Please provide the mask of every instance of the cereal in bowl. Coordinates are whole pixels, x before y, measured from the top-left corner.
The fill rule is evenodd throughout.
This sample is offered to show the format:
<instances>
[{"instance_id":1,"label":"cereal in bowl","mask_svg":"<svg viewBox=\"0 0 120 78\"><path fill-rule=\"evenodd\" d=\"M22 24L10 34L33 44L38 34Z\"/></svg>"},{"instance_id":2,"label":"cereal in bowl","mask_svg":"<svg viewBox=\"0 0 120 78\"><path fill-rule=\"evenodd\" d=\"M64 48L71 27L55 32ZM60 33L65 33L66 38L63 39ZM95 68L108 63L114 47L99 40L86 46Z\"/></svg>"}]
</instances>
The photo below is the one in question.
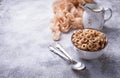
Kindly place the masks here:
<instances>
[{"instance_id":1,"label":"cereal in bowl","mask_svg":"<svg viewBox=\"0 0 120 78\"><path fill-rule=\"evenodd\" d=\"M91 51L92 52L97 51L102 49L106 46L107 42L107 39L105 34L97 30L93 29L84 29L82 30L78 30L74 32L71 39L74 45L79 49L87 51Z\"/></svg>"}]
</instances>

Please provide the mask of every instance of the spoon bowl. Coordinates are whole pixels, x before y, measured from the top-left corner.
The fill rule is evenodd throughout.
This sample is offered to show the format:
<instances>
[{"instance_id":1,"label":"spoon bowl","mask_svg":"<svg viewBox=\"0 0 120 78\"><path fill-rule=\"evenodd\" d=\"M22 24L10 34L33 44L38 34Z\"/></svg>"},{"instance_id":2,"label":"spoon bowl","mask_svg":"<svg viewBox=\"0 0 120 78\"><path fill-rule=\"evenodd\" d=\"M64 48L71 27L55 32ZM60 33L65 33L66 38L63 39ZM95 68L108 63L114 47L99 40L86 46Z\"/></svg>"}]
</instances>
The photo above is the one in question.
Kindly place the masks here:
<instances>
[{"instance_id":1,"label":"spoon bowl","mask_svg":"<svg viewBox=\"0 0 120 78\"><path fill-rule=\"evenodd\" d=\"M86 68L85 65L80 62L76 62L76 64L73 64L72 67L73 70L78 70L76 71L82 70Z\"/></svg>"}]
</instances>

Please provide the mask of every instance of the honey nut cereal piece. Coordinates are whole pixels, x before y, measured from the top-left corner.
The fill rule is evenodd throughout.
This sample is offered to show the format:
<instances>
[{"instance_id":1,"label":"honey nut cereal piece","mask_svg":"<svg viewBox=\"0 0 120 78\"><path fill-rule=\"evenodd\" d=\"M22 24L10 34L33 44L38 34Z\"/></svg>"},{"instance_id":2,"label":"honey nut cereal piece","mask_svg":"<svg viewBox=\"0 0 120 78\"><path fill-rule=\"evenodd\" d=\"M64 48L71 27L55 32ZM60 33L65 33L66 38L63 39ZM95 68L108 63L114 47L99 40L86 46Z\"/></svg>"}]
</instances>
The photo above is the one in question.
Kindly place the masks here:
<instances>
[{"instance_id":1,"label":"honey nut cereal piece","mask_svg":"<svg viewBox=\"0 0 120 78\"><path fill-rule=\"evenodd\" d=\"M75 42L75 38L72 38L72 42Z\"/></svg>"},{"instance_id":2,"label":"honey nut cereal piece","mask_svg":"<svg viewBox=\"0 0 120 78\"><path fill-rule=\"evenodd\" d=\"M74 33L79 34L83 33L81 32L83 31L77 31Z\"/></svg>"},{"instance_id":3,"label":"honey nut cereal piece","mask_svg":"<svg viewBox=\"0 0 120 78\"><path fill-rule=\"evenodd\" d=\"M74 35L73 34L72 39L75 39L76 37L76 35Z\"/></svg>"},{"instance_id":4,"label":"honey nut cereal piece","mask_svg":"<svg viewBox=\"0 0 120 78\"><path fill-rule=\"evenodd\" d=\"M101 38L98 34L98 37L96 37L97 41L100 41L101 39Z\"/></svg>"},{"instance_id":5,"label":"honey nut cereal piece","mask_svg":"<svg viewBox=\"0 0 120 78\"><path fill-rule=\"evenodd\" d=\"M83 38L79 39L79 44L81 44L85 43Z\"/></svg>"},{"instance_id":6,"label":"honey nut cereal piece","mask_svg":"<svg viewBox=\"0 0 120 78\"><path fill-rule=\"evenodd\" d=\"M80 41L77 43L80 45L82 45L82 42Z\"/></svg>"},{"instance_id":7,"label":"honey nut cereal piece","mask_svg":"<svg viewBox=\"0 0 120 78\"><path fill-rule=\"evenodd\" d=\"M95 49L99 49L101 46L97 43L92 44L95 45L93 46L97 48Z\"/></svg>"},{"instance_id":8,"label":"honey nut cereal piece","mask_svg":"<svg viewBox=\"0 0 120 78\"><path fill-rule=\"evenodd\" d=\"M77 37L77 38L81 35L79 34L74 34L73 37Z\"/></svg>"},{"instance_id":9,"label":"honey nut cereal piece","mask_svg":"<svg viewBox=\"0 0 120 78\"><path fill-rule=\"evenodd\" d=\"M80 41L76 39L75 38L73 42L78 43Z\"/></svg>"},{"instance_id":10,"label":"honey nut cereal piece","mask_svg":"<svg viewBox=\"0 0 120 78\"><path fill-rule=\"evenodd\" d=\"M87 48L87 44L82 44L81 47L81 49L86 50Z\"/></svg>"},{"instance_id":11,"label":"honey nut cereal piece","mask_svg":"<svg viewBox=\"0 0 120 78\"><path fill-rule=\"evenodd\" d=\"M92 47L92 51L96 51L100 49L99 45L98 44L94 44L93 49Z\"/></svg>"},{"instance_id":12,"label":"honey nut cereal piece","mask_svg":"<svg viewBox=\"0 0 120 78\"><path fill-rule=\"evenodd\" d=\"M88 34L86 34L85 37L86 38L89 40L90 39L92 39L92 36Z\"/></svg>"},{"instance_id":13,"label":"honey nut cereal piece","mask_svg":"<svg viewBox=\"0 0 120 78\"><path fill-rule=\"evenodd\" d=\"M85 37L88 33L87 32L83 32L83 33Z\"/></svg>"},{"instance_id":14,"label":"honey nut cereal piece","mask_svg":"<svg viewBox=\"0 0 120 78\"><path fill-rule=\"evenodd\" d=\"M78 46L78 44L76 43L73 44L76 46Z\"/></svg>"},{"instance_id":15,"label":"honey nut cereal piece","mask_svg":"<svg viewBox=\"0 0 120 78\"><path fill-rule=\"evenodd\" d=\"M83 42L86 43L88 42L88 39L87 38L83 38Z\"/></svg>"},{"instance_id":16,"label":"honey nut cereal piece","mask_svg":"<svg viewBox=\"0 0 120 78\"><path fill-rule=\"evenodd\" d=\"M84 32L86 32L90 33L91 30L87 29L85 29Z\"/></svg>"},{"instance_id":17,"label":"honey nut cereal piece","mask_svg":"<svg viewBox=\"0 0 120 78\"><path fill-rule=\"evenodd\" d=\"M88 38L88 43L86 44L91 45L89 44L93 45L93 41L92 41L89 39Z\"/></svg>"},{"instance_id":18,"label":"honey nut cereal piece","mask_svg":"<svg viewBox=\"0 0 120 78\"><path fill-rule=\"evenodd\" d=\"M90 30L89 29L89 33L93 34L97 31Z\"/></svg>"},{"instance_id":19,"label":"honey nut cereal piece","mask_svg":"<svg viewBox=\"0 0 120 78\"><path fill-rule=\"evenodd\" d=\"M83 38L80 40L82 44L83 42L84 44L84 38Z\"/></svg>"},{"instance_id":20,"label":"honey nut cereal piece","mask_svg":"<svg viewBox=\"0 0 120 78\"><path fill-rule=\"evenodd\" d=\"M98 32L98 31L96 31L93 33L96 37L97 36L99 35Z\"/></svg>"},{"instance_id":21,"label":"honey nut cereal piece","mask_svg":"<svg viewBox=\"0 0 120 78\"><path fill-rule=\"evenodd\" d=\"M99 48L94 47L90 50L93 51L97 51L98 49Z\"/></svg>"},{"instance_id":22,"label":"honey nut cereal piece","mask_svg":"<svg viewBox=\"0 0 120 78\"><path fill-rule=\"evenodd\" d=\"M71 40L75 40L72 42L77 42L75 43L79 42L79 39L72 38L74 39Z\"/></svg>"},{"instance_id":23,"label":"honey nut cereal piece","mask_svg":"<svg viewBox=\"0 0 120 78\"><path fill-rule=\"evenodd\" d=\"M93 45L89 43L87 46L88 50L91 50L93 47Z\"/></svg>"},{"instance_id":24,"label":"honey nut cereal piece","mask_svg":"<svg viewBox=\"0 0 120 78\"><path fill-rule=\"evenodd\" d=\"M106 38L105 34L100 34L98 35L102 38Z\"/></svg>"},{"instance_id":25,"label":"honey nut cereal piece","mask_svg":"<svg viewBox=\"0 0 120 78\"><path fill-rule=\"evenodd\" d=\"M82 30L77 30L79 31L74 31L73 34L76 35L77 34L81 34L82 32Z\"/></svg>"},{"instance_id":26,"label":"honey nut cereal piece","mask_svg":"<svg viewBox=\"0 0 120 78\"><path fill-rule=\"evenodd\" d=\"M84 37L84 34L82 33L79 35L82 37Z\"/></svg>"},{"instance_id":27,"label":"honey nut cereal piece","mask_svg":"<svg viewBox=\"0 0 120 78\"><path fill-rule=\"evenodd\" d=\"M87 32L91 30L88 29L84 29L83 32Z\"/></svg>"},{"instance_id":28,"label":"honey nut cereal piece","mask_svg":"<svg viewBox=\"0 0 120 78\"><path fill-rule=\"evenodd\" d=\"M83 38L79 36L78 38L79 40L83 39Z\"/></svg>"},{"instance_id":29,"label":"honey nut cereal piece","mask_svg":"<svg viewBox=\"0 0 120 78\"><path fill-rule=\"evenodd\" d=\"M96 38L92 38L91 41L93 42L95 42L99 39Z\"/></svg>"}]
</instances>

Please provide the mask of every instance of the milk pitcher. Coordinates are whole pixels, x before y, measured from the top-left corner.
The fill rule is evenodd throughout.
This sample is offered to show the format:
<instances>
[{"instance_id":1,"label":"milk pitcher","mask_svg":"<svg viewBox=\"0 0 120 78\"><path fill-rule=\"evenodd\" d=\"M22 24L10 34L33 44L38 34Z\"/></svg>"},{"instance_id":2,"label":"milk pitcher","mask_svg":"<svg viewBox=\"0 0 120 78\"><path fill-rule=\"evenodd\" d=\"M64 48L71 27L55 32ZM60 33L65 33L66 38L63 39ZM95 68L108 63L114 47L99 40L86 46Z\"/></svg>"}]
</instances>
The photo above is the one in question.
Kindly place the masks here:
<instances>
[{"instance_id":1,"label":"milk pitcher","mask_svg":"<svg viewBox=\"0 0 120 78\"><path fill-rule=\"evenodd\" d=\"M105 10L104 8L98 6L97 4L93 3L87 3L86 5L85 3L84 9L83 18L83 22L84 28L92 28L100 30L102 29L106 21L107 22L112 16L112 10L109 8ZM108 16L109 17L105 18L106 14Z\"/></svg>"}]
</instances>

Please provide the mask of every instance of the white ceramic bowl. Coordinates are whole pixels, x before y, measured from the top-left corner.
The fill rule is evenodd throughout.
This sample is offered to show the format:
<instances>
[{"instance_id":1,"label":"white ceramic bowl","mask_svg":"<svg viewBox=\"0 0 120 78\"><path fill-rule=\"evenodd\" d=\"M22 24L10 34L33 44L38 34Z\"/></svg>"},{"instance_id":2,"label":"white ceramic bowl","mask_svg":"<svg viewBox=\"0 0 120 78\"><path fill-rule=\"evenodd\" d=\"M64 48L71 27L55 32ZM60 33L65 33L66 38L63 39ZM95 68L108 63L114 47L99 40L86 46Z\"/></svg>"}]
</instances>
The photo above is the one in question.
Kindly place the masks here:
<instances>
[{"instance_id":1,"label":"white ceramic bowl","mask_svg":"<svg viewBox=\"0 0 120 78\"><path fill-rule=\"evenodd\" d=\"M81 50L75 47L73 48L78 52L79 52L81 60L82 59L90 60L95 59L99 57L104 53L103 50L101 50L94 52L87 51Z\"/></svg>"},{"instance_id":2,"label":"white ceramic bowl","mask_svg":"<svg viewBox=\"0 0 120 78\"><path fill-rule=\"evenodd\" d=\"M89 51L81 50L78 48L73 44L75 50L80 53L80 58L89 60L98 58L99 57L104 53L103 50L107 45L108 41L107 39L105 47L103 49L93 52ZM71 36L71 40L72 42L72 38ZM99 30L98 29L98 31L99 31Z\"/></svg>"}]
</instances>

